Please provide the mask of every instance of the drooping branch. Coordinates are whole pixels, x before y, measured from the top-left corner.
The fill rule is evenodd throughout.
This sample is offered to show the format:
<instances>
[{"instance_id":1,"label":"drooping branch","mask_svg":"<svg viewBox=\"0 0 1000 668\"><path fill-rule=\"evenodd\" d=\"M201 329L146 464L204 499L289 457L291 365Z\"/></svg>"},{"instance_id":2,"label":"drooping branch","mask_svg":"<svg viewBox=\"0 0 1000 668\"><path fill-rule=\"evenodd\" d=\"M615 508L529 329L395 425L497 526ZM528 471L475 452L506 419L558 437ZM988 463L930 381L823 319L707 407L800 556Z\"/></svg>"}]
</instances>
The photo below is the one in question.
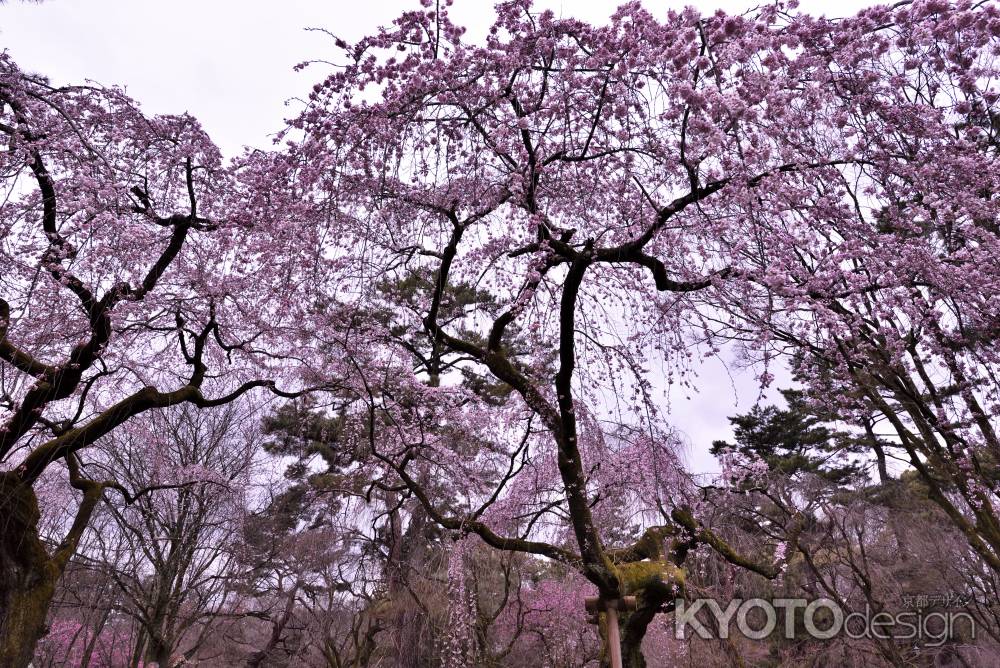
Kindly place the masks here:
<instances>
[{"instance_id":1,"label":"drooping branch","mask_svg":"<svg viewBox=\"0 0 1000 668\"><path fill-rule=\"evenodd\" d=\"M760 563L746 556L739 553L713 531L697 522L689 510L676 507L671 514L671 519L686 530L693 540L708 545L728 562L763 576L769 579L775 579L781 571L777 565Z\"/></svg>"},{"instance_id":2,"label":"drooping branch","mask_svg":"<svg viewBox=\"0 0 1000 668\"><path fill-rule=\"evenodd\" d=\"M472 517L452 517L444 515L433 503L420 484L412 478L406 470L405 464L401 465L394 462L390 459L376 453L381 460L392 467L411 493L415 496L432 520L444 528L461 533L474 533L490 546L500 550L521 552L540 555L565 564L579 567L582 563L580 556L562 548L543 542L499 535L483 522Z\"/></svg>"},{"instance_id":3,"label":"drooping branch","mask_svg":"<svg viewBox=\"0 0 1000 668\"><path fill-rule=\"evenodd\" d=\"M47 364L14 346L7 337L10 320L10 308L8 302L0 297L0 359L9 363L16 368L25 373L40 378L54 374L55 368Z\"/></svg>"}]
</instances>

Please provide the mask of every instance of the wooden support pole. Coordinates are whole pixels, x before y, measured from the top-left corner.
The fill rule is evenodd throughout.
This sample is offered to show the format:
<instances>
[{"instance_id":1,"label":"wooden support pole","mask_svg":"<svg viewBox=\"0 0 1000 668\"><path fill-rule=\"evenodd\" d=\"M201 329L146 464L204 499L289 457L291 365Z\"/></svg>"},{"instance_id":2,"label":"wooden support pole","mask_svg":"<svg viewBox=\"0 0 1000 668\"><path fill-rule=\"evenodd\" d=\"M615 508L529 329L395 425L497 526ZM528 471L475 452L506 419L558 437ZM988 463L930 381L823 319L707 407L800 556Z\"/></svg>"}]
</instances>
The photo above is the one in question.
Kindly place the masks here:
<instances>
[{"instance_id":1,"label":"wooden support pole","mask_svg":"<svg viewBox=\"0 0 1000 668\"><path fill-rule=\"evenodd\" d=\"M617 608L609 606L606 612L607 618L608 654L611 668L622 668L622 661L619 626Z\"/></svg>"},{"instance_id":2,"label":"wooden support pole","mask_svg":"<svg viewBox=\"0 0 1000 668\"><path fill-rule=\"evenodd\" d=\"M585 607L587 611L591 615L592 623L596 623L601 612L605 613L607 625L607 639L605 648L610 662L610 668L622 668L622 662L618 610L629 611L637 609L637 600L635 596L626 596L619 599L602 599L598 597L589 597L585 599Z\"/></svg>"}]
</instances>

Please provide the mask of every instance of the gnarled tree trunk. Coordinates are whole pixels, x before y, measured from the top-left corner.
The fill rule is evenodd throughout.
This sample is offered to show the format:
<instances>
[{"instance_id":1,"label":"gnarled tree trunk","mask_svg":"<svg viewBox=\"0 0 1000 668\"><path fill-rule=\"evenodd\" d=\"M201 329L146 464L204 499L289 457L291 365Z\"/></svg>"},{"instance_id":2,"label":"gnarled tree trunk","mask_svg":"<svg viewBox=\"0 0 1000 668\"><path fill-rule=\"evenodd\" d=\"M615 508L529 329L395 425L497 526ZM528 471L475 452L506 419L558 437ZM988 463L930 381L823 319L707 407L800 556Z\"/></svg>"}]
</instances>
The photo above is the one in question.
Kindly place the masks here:
<instances>
[{"instance_id":1,"label":"gnarled tree trunk","mask_svg":"<svg viewBox=\"0 0 1000 668\"><path fill-rule=\"evenodd\" d=\"M18 472L0 473L0 665L4 668L26 668L31 661L37 642L47 633L46 620L57 582L74 552L103 493L105 485L80 478L77 468L71 464L71 485L84 492L84 496L69 533L50 556L38 533L40 514L36 496L30 484L23 482Z\"/></svg>"},{"instance_id":2,"label":"gnarled tree trunk","mask_svg":"<svg viewBox=\"0 0 1000 668\"><path fill-rule=\"evenodd\" d=\"M59 572L39 539L37 527L40 515L36 497L31 487L20 483L12 473L6 473L0 479L0 586L0 665L12 668L22 668L30 663L36 643L46 632L45 621Z\"/></svg>"}]
</instances>

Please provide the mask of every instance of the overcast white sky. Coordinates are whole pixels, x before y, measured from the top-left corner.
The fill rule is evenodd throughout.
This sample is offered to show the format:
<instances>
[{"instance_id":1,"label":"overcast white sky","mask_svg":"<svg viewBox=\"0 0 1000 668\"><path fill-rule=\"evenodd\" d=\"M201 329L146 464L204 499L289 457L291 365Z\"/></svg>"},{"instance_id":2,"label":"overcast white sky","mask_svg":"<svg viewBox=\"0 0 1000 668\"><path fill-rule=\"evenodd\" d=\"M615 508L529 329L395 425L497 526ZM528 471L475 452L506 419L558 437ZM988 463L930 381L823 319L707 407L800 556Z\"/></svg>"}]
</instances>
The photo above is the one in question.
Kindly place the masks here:
<instances>
[{"instance_id":1,"label":"overcast white sky","mask_svg":"<svg viewBox=\"0 0 1000 668\"><path fill-rule=\"evenodd\" d=\"M122 85L150 113L191 112L228 156L247 145L265 148L270 145L269 135L281 129L283 119L292 115L285 101L304 94L323 75L321 70L292 71L296 62L328 56L332 51L328 36L303 29L321 26L352 42L391 20L401 11L420 5L416 0L53 0L38 4L13 1L0 5L0 47L9 51L21 68L47 75L56 83L77 83L87 79L108 85ZM701 370L700 393L688 400L676 395L671 400L671 420L688 435L692 445L689 457L694 470L707 471L716 468L707 450L713 439L731 437L727 416L748 410L759 395L750 375L733 371L735 387L722 363L712 363ZM619 4L619 0L536 0L536 6L593 22L603 22ZM469 28L470 39L485 33L493 18L492 0L456 0L451 16ZM737 14L761 3L744 0L643 0L642 4L655 14L692 3L706 13L720 9ZM842 16L876 3L864 0L840 0L835 3L805 0L800 5L810 12Z\"/></svg>"}]
</instances>

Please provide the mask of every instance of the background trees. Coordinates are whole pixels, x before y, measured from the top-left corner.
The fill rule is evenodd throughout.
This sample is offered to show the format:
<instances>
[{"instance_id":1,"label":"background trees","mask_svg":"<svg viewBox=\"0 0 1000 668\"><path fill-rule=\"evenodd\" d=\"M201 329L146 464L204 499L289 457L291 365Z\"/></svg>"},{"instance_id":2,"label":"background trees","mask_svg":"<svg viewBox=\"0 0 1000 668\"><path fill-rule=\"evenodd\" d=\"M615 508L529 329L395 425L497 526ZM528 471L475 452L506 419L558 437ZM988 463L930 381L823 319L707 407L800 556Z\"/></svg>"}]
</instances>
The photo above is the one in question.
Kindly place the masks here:
<instances>
[{"instance_id":1,"label":"background trees","mask_svg":"<svg viewBox=\"0 0 1000 668\"><path fill-rule=\"evenodd\" d=\"M259 472L254 480L256 442L242 433L238 421L247 418L230 408L202 413L177 408L133 422L102 444L87 469L113 472L125 488L155 490L129 500L111 499L95 512L89 539L80 546L67 580L58 588L53 615L67 625L77 618L95 615L104 622L91 635L107 635L106 624L126 630L117 641L123 648L116 661L171 663L171 658L196 655L213 636L225 633L240 602L240 589L234 585L242 571L239 559L240 533L246 514L252 512L254 491L261 483ZM51 651L77 652L92 639L83 633ZM95 582L102 586L96 599L85 597Z\"/></svg>"},{"instance_id":2,"label":"background trees","mask_svg":"<svg viewBox=\"0 0 1000 668\"><path fill-rule=\"evenodd\" d=\"M929 487L931 495L986 562L996 564L991 527L995 525L989 468L995 437L997 391L991 338L996 331L993 282L996 275L995 129L997 93L995 89L997 13L996 6L913 4L894 10L874 9L821 34L802 24L816 42L814 55L796 60L796 67L836 95L812 100L811 113L830 121L812 125L812 142L828 141L852 151L852 164L831 172L823 184L797 181L745 203L745 221L769 242L745 255L749 277L732 307L753 326L764 326L773 348L790 353L813 401L860 425L875 419Z\"/></svg>"}]
</instances>

